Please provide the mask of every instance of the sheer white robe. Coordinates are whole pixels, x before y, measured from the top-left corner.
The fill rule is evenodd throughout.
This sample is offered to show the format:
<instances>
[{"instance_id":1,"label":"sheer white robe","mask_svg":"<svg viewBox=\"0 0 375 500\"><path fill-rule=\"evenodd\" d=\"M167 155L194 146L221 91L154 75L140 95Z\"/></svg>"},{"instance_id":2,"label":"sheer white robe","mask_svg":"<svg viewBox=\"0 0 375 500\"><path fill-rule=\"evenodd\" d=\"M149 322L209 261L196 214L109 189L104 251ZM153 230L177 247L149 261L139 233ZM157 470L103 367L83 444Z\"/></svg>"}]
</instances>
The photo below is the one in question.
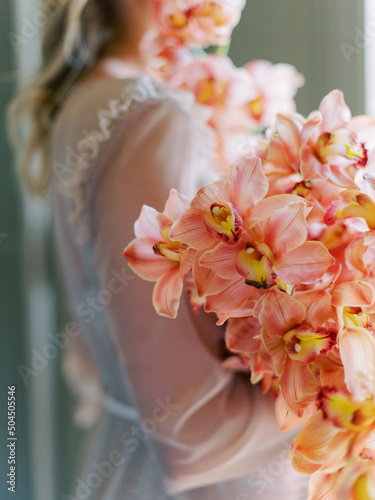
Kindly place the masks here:
<instances>
[{"instance_id":1,"label":"sheer white robe","mask_svg":"<svg viewBox=\"0 0 375 500\"><path fill-rule=\"evenodd\" d=\"M77 86L66 100L53 127L51 147L54 175L53 186L56 239L68 293L75 317L98 369L106 397L92 447L87 454L86 467L77 477L66 498L98 500L163 500L169 498L184 500L275 500L302 500L307 498L306 477L296 473L288 463L288 449L293 435L278 431L271 399L261 395L258 387L251 387L247 378L224 370L217 352L223 333L207 315L193 319L188 302L183 300L176 320L159 317L154 311L151 301L153 284L134 276L122 255L123 249L134 238L133 225L144 203L161 210L172 186L191 196L197 187L212 180L209 167L212 151L212 139L189 94L174 92L146 77L135 80L103 80Z\"/></svg>"}]
</instances>

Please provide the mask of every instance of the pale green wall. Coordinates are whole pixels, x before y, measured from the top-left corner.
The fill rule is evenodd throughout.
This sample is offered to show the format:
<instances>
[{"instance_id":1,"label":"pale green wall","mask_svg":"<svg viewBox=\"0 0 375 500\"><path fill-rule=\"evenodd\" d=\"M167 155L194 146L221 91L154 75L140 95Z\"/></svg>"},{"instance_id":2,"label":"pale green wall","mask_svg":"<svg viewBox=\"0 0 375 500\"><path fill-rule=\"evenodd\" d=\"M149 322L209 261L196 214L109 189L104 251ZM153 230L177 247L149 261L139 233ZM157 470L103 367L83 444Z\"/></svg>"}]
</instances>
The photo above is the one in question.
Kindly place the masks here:
<instances>
[{"instance_id":1,"label":"pale green wall","mask_svg":"<svg viewBox=\"0 0 375 500\"><path fill-rule=\"evenodd\" d=\"M26 349L26 342L24 326L24 307L22 289L22 223L21 200L13 169L12 157L5 133L5 109L15 87L10 71L14 70L15 56L6 37L11 25L11 0L1 0L0 5L0 338L1 344L0 355L0 500L32 500L29 472L29 468L27 416L28 412L27 390L18 373L17 366L25 361ZM9 471L6 427L7 423L7 389L9 385L16 385L16 417L17 455L16 470L17 488L15 494L7 492L6 475Z\"/></svg>"},{"instance_id":2,"label":"pale green wall","mask_svg":"<svg viewBox=\"0 0 375 500\"><path fill-rule=\"evenodd\" d=\"M294 64L306 77L306 87L300 91L297 98L298 108L301 113L306 114L317 107L322 97L336 86L344 90L347 100L354 113L363 112L363 51L353 57L351 63L347 63L340 49L340 43L345 42L353 44L355 26L362 27L362 0L249 0L241 22L234 34L231 54L238 66L256 58L263 58L275 62L286 62ZM25 334L25 317L22 296L22 270L21 203L12 171L12 160L3 132L0 137L0 234L8 234L8 238L0 241L0 337L7 347L0 350L0 378L1 384L0 399L0 434L3 429L4 407L6 394L4 388L11 383L19 386L18 397L19 452L18 457L19 472L17 496L8 497L18 500L43 500L38 498L33 499L29 480L30 458L28 454L27 403L27 391L20 381L16 368L19 363L24 363L28 350ZM66 388L60 377L56 388L58 399L55 406L56 423L55 466L57 477L56 491L61 494L74 476L76 452L81 435L71 427L72 416L71 397L67 395ZM0 131L4 131L4 108L16 86L4 79L4 74L15 69L15 58L6 36L11 29L10 6L16 0L0 0ZM56 321L57 329L66 322L61 299L58 294L58 317ZM0 445L0 474L3 478L5 447ZM2 490L4 482L0 479L0 499L7 499ZM49 265L49 278L54 273ZM0 443L4 443L4 435L0 435ZM53 260L52 249L49 255Z\"/></svg>"},{"instance_id":3,"label":"pale green wall","mask_svg":"<svg viewBox=\"0 0 375 500\"><path fill-rule=\"evenodd\" d=\"M292 63L306 78L306 86L299 91L297 99L298 110L304 115L316 108L323 97L331 90L338 88L343 90L348 103L354 114L364 113L364 51L357 48L355 28L363 29L363 0L248 0L240 24L234 33L231 54L237 64L241 65L252 59L267 59L274 63L281 62ZM349 43L359 52L353 55L349 64L341 49L341 43Z\"/></svg>"}]
</instances>

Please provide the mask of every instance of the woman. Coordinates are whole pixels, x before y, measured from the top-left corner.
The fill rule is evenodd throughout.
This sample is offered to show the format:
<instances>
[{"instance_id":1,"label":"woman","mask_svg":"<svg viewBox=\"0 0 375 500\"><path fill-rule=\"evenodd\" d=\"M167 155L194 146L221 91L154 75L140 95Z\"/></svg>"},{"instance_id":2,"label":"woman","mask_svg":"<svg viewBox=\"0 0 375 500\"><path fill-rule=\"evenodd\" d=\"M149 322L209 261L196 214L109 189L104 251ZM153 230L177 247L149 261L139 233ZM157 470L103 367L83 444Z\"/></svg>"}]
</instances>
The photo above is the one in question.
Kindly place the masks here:
<instances>
[{"instance_id":1,"label":"woman","mask_svg":"<svg viewBox=\"0 0 375 500\"><path fill-rule=\"evenodd\" d=\"M151 304L152 285L135 277L122 257L123 248L133 237L133 225L144 203L161 210L172 186L189 196L200 185L210 180L211 137L202 120L193 113L194 99L189 93L176 92L151 80L139 49L140 42L151 23L152 0L67 0L51 19L43 44L44 60L39 79L22 93L12 107L16 121L26 114L31 120L31 133L23 163L22 177L30 191L41 194L52 184L57 244L73 310L98 369L105 394L101 420L83 472L75 481L69 497L96 500L227 499L307 499L305 477L298 475L288 463L288 449L293 435L279 432L271 400L265 397L242 376L223 370L220 355L223 333L207 315L193 316L187 301L182 302L177 320L157 316ZM40 151L44 154L41 170L35 174L30 166L32 157Z\"/></svg>"}]
</instances>

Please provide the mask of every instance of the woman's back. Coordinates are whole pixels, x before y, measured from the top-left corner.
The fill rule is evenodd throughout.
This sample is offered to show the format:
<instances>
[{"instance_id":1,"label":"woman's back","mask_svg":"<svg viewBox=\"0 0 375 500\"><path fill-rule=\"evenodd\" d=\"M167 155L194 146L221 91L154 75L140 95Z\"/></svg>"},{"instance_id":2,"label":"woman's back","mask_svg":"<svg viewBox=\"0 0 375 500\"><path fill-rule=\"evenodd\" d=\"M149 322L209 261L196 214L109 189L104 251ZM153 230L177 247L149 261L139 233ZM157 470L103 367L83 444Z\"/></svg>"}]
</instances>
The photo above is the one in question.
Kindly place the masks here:
<instances>
[{"instance_id":1,"label":"woman's back","mask_svg":"<svg viewBox=\"0 0 375 500\"><path fill-rule=\"evenodd\" d=\"M248 380L224 370L218 354L222 333L216 326L192 317L189 304L184 298L176 321L157 316L151 304L152 285L134 276L122 255L123 249L133 237L133 224L144 203L162 210L162 204L173 186L189 196L197 187L211 180L212 138L189 94L172 92L168 87L153 83L149 77L134 80L103 80L78 85L66 100L53 127L51 150L57 243L73 311L97 366L106 395L103 415L87 460L87 470L74 485L72 497L100 500L164 499L171 495L184 499L237 499L306 498L306 480L291 469L288 458L291 435L279 433L271 400L260 395L258 388L250 388Z\"/></svg>"}]
</instances>

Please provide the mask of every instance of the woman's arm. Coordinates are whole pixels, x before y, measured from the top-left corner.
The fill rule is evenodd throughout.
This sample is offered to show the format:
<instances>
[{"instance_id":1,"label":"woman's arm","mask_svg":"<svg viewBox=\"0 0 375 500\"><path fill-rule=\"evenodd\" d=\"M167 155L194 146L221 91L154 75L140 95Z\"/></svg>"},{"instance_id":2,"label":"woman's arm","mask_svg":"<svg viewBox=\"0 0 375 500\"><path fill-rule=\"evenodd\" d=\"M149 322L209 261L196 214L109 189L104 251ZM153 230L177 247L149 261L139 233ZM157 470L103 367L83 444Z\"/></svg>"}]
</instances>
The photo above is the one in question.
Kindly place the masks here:
<instances>
[{"instance_id":1,"label":"woman's arm","mask_svg":"<svg viewBox=\"0 0 375 500\"><path fill-rule=\"evenodd\" d=\"M179 315L176 320L158 316L154 311L151 300L153 284L137 278L131 279L121 292L115 294L107 308L109 324L124 360L126 373L133 391L134 400L142 419L152 419L156 425L152 437L172 493L248 475L255 468L268 461L279 451L285 449L288 436L279 434L273 413L272 402L260 395L257 389L249 387L248 381L223 369L220 362L202 340L192 320L188 304L182 299ZM93 214L95 231L95 260L102 288L110 287L114 272L134 276L122 255L124 247L134 238L133 223L138 218L142 204L148 204L161 211L171 188L180 186L194 159L192 155L192 120L172 99L146 104L132 112L112 139L102 158L102 169L95 185ZM212 329L204 334L218 337L222 334L214 325ZM164 406L164 412L157 409Z\"/></svg>"}]
</instances>

